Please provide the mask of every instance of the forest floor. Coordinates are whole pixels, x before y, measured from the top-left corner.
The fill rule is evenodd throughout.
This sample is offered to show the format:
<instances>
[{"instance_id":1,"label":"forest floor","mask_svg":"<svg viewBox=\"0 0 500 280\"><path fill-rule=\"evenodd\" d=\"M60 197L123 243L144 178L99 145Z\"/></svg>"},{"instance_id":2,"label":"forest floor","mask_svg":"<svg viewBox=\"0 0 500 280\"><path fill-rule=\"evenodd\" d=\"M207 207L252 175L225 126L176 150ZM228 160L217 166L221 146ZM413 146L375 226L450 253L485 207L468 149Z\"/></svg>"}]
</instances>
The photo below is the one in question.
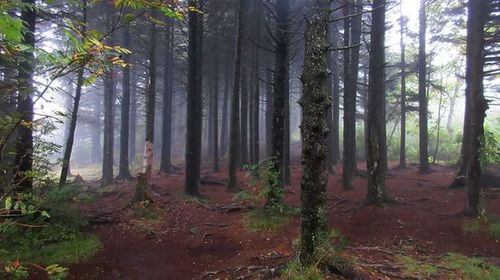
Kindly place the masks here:
<instances>
[{"instance_id":1,"label":"forest floor","mask_svg":"<svg viewBox=\"0 0 500 280\"><path fill-rule=\"evenodd\" d=\"M219 184L203 184L200 189L203 200L196 200L183 195L184 174L178 173L155 176L152 197L160 211L142 211L120 210L134 195L134 181L117 183L102 190L94 202L82 203L81 210L93 217L90 231L99 237L103 249L92 259L70 267L70 279L254 279L259 272L286 262L294 257L294 245L299 233L299 216L294 216L282 226L270 231L255 231L248 227L248 207L256 204L245 200L234 201L235 194L227 192L224 186ZM489 221L467 219L461 213L465 204L465 194L463 189L448 190L454 172L452 168L435 166L432 173L424 175L418 174L415 168L401 169L391 168L387 177L387 193L396 201L383 207L363 206L366 190L366 179L360 177L354 181L354 191L343 191L340 180L341 174L331 175L329 180L328 195L329 225L344 237L335 237L348 245L341 254L352 259L356 267L370 279L441 279L474 278L466 268L468 264L466 256L482 258L478 262L500 264L500 242L493 237L495 233L491 224L500 214L500 189L485 189L483 195ZM292 185L285 187L285 203L299 207L301 168L292 165ZM239 176L242 189L255 194L260 190L243 171ZM204 170L203 177L209 176L215 182L225 179L225 170L215 173ZM496 273L487 268L485 274ZM495 237L500 240L500 233Z\"/></svg>"}]
</instances>

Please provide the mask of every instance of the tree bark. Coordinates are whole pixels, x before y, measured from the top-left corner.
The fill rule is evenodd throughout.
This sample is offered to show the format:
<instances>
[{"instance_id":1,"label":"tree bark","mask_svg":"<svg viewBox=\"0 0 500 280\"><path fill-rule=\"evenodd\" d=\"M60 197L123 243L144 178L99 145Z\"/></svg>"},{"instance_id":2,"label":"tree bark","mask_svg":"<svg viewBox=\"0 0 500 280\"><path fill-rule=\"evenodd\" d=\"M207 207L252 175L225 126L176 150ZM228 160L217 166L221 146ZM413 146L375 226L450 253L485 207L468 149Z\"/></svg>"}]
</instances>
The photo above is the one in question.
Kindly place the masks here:
<instances>
[{"instance_id":1,"label":"tree bark","mask_svg":"<svg viewBox=\"0 0 500 280\"><path fill-rule=\"evenodd\" d=\"M102 106L101 99L97 96L93 96L94 102L92 111L93 111L92 121L91 136L91 141L92 145L91 150L91 160L92 164L96 164L102 161L102 153L101 136L101 131L102 129L101 124Z\"/></svg>"},{"instance_id":2,"label":"tree bark","mask_svg":"<svg viewBox=\"0 0 500 280\"><path fill-rule=\"evenodd\" d=\"M199 195L198 189L200 174L201 156L202 122L202 91L201 87L202 77L201 69L202 61L201 53L202 45L202 31L203 19L202 15L198 10L201 6L199 0L189 0L187 5L191 8L188 14L189 43L188 44L188 83L187 106L187 124L186 143L185 160L186 164L185 181L185 191L187 195Z\"/></svg>"},{"instance_id":3,"label":"tree bark","mask_svg":"<svg viewBox=\"0 0 500 280\"><path fill-rule=\"evenodd\" d=\"M357 174L356 139L356 106L359 54L359 47L361 32L361 18L362 4L360 0L357 0L355 4L347 4L345 15L359 14L351 18L344 20L344 26L345 32L344 37L346 46L351 46L347 49L344 52L345 63L344 68L345 73L344 78L344 159L343 184L345 190L352 189L352 178ZM349 26L351 30L349 33Z\"/></svg>"},{"instance_id":4,"label":"tree bark","mask_svg":"<svg viewBox=\"0 0 500 280\"><path fill-rule=\"evenodd\" d=\"M130 122L130 98L131 94L130 89L130 67L125 67L122 71L123 75L122 80L122 92L123 90L121 109L120 143L120 148L119 171L118 178L124 180L130 179L132 177L130 173L129 165L129 144ZM130 25L126 24L124 28L123 39L123 46L126 48L130 48ZM123 59L127 62L131 61L130 60L130 54L125 54Z\"/></svg>"},{"instance_id":5,"label":"tree bark","mask_svg":"<svg viewBox=\"0 0 500 280\"><path fill-rule=\"evenodd\" d=\"M317 248L328 239L327 230L328 212L326 208L327 200L326 191L328 180L328 110L331 105L331 97L328 90L328 42L327 37L329 21L328 0L312 0L309 13L306 19L304 69L301 79L304 86L302 98L300 102L303 112L303 117L301 126L303 142L302 158L303 172L301 187L301 229L299 259L304 266L316 263Z\"/></svg>"},{"instance_id":6,"label":"tree bark","mask_svg":"<svg viewBox=\"0 0 500 280\"><path fill-rule=\"evenodd\" d=\"M171 172L171 153L172 131L172 111L173 89L174 56L174 20L168 18L167 23L166 37L165 60L164 80L163 99L163 106L162 115L163 119L162 130L162 145L160 167L160 172L167 173Z\"/></svg>"},{"instance_id":7,"label":"tree bark","mask_svg":"<svg viewBox=\"0 0 500 280\"><path fill-rule=\"evenodd\" d=\"M332 77L333 87L332 92L333 96L332 105L333 103L332 118L333 116L331 134L333 139L332 140L332 164L337 165L340 159L340 138L339 140L340 132L340 91L339 62L339 51L332 51ZM338 32L338 25L339 24L335 23L335 29L331 32L334 44L334 46L339 46L340 38Z\"/></svg>"},{"instance_id":8,"label":"tree bark","mask_svg":"<svg viewBox=\"0 0 500 280\"><path fill-rule=\"evenodd\" d=\"M487 102L484 97L483 90L484 53L485 37L484 27L487 20L488 8L486 1L478 0L469 0L467 5L468 9L467 34L466 61L466 102L469 106L469 126L467 131L464 131L464 137L468 162L466 172L466 214L472 217L477 217L480 212L480 190L481 164L481 153L482 141L484 134L484 121L488 107Z\"/></svg>"},{"instance_id":9,"label":"tree bark","mask_svg":"<svg viewBox=\"0 0 500 280\"><path fill-rule=\"evenodd\" d=\"M419 101L419 160L420 164L419 168L419 172L423 173L427 173L430 171L430 167L428 159L428 109L426 89L426 39L426 23L425 0L420 0L419 25L419 42L418 77L419 83L418 87Z\"/></svg>"},{"instance_id":10,"label":"tree bark","mask_svg":"<svg viewBox=\"0 0 500 280\"><path fill-rule=\"evenodd\" d=\"M406 32L407 20L401 12L400 23L400 47L401 51L400 55L401 71L401 83L400 106L400 155L399 168L406 168L406 47L404 39Z\"/></svg>"},{"instance_id":11,"label":"tree bark","mask_svg":"<svg viewBox=\"0 0 500 280\"><path fill-rule=\"evenodd\" d=\"M236 39L235 48L233 83L233 89L231 102L230 129L229 145L228 182L227 189L234 192L238 190L237 174L238 156L238 146L240 142L240 119L239 115L240 111L239 104L240 98L241 70L242 41L244 26L244 11L246 8L246 0L239 0L239 5L237 19Z\"/></svg>"},{"instance_id":12,"label":"tree bark","mask_svg":"<svg viewBox=\"0 0 500 280\"><path fill-rule=\"evenodd\" d=\"M228 150L227 145L228 147L228 123L229 115L228 117L229 105L228 107L229 100L230 76L229 71L230 73L230 68L227 64L225 67L224 82L224 89L223 100L222 113L220 143L220 155L225 156Z\"/></svg>"},{"instance_id":13,"label":"tree bark","mask_svg":"<svg viewBox=\"0 0 500 280\"><path fill-rule=\"evenodd\" d=\"M114 116L115 90L115 69L112 68L105 73L103 78L104 80L104 132L102 172L102 184L105 185L110 183L113 179L114 148ZM107 25L110 30L113 24L112 6L107 12ZM113 46L114 43L114 35L112 34L108 43Z\"/></svg>"},{"instance_id":14,"label":"tree bark","mask_svg":"<svg viewBox=\"0 0 500 280\"><path fill-rule=\"evenodd\" d=\"M241 98L240 109L240 137L240 169L243 170L244 166L248 164L248 102L248 96L249 92L247 72L246 66L244 62L242 62L241 75L241 85L240 94ZM242 50L242 61L244 61L243 57L246 51ZM244 49L244 43L243 43L242 49ZM242 31L245 33L245 30Z\"/></svg>"},{"instance_id":15,"label":"tree bark","mask_svg":"<svg viewBox=\"0 0 500 280\"><path fill-rule=\"evenodd\" d=\"M384 49L385 35L385 16L386 0L374 0L373 4L370 49L369 78L368 109L367 130L367 170L368 174L367 195L367 202L371 204L381 204L386 200L385 185L386 166L387 161L386 140L385 105L385 76L384 72L385 56Z\"/></svg>"},{"instance_id":16,"label":"tree bark","mask_svg":"<svg viewBox=\"0 0 500 280\"><path fill-rule=\"evenodd\" d=\"M268 69L266 69L266 101L265 105L266 111L265 109L266 141L266 157L270 158L272 155L272 142L273 120L273 114L274 116L273 109L273 74L271 70L272 68L272 63L268 62ZM271 60L269 57L269 61Z\"/></svg>"},{"instance_id":17,"label":"tree bark","mask_svg":"<svg viewBox=\"0 0 500 280\"><path fill-rule=\"evenodd\" d=\"M253 73L254 86L253 91L251 105L251 128L250 126L251 133L250 150L251 162L253 165L257 165L259 161L259 156L260 152L259 141L260 136L259 133L259 123L260 101L260 50L258 46L254 46L254 61L252 69ZM255 35L255 40L257 44L260 44L260 40L262 7L260 2L256 0L254 10L256 20Z\"/></svg>"},{"instance_id":18,"label":"tree bark","mask_svg":"<svg viewBox=\"0 0 500 280\"><path fill-rule=\"evenodd\" d=\"M151 185L154 165L154 138L156 94L156 39L157 33L155 21L151 21L150 34L149 64L148 69L149 79L147 87L146 102L146 128L144 152L144 158L143 173L145 174L148 184Z\"/></svg>"},{"instance_id":19,"label":"tree bark","mask_svg":"<svg viewBox=\"0 0 500 280\"><path fill-rule=\"evenodd\" d=\"M275 6L276 10L275 12L277 21L276 34L275 62L274 81L273 112L272 150L271 155L271 159L269 163L269 175L267 205L272 206L282 203L284 171L285 128L286 92L287 88L288 46L288 39L289 15L290 3L286 0L278 0Z\"/></svg>"},{"instance_id":20,"label":"tree bark","mask_svg":"<svg viewBox=\"0 0 500 280\"><path fill-rule=\"evenodd\" d=\"M136 133L137 129L137 109L138 111L137 97L136 76L135 72L131 72L131 101L130 120L129 125L130 123L129 140L129 159L133 162L135 161L137 153L136 150L136 141L137 137Z\"/></svg>"},{"instance_id":21,"label":"tree bark","mask_svg":"<svg viewBox=\"0 0 500 280\"><path fill-rule=\"evenodd\" d=\"M34 114L33 97L35 90L33 82L35 66L33 49L35 45L35 39L36 19L37 17L34 0L22 0L23 4L30 5L21 11L21 20L24 24L25 30L23 34L22 43L30 48L21 52L22 59L18 68L18 104L17 111L20 115L24 124L17 128L16 157L15 161L17 165L15 172L15 190L19 192L31 191L33 187L33 179L27 174L32 171L33 165L33 131L32 126Z\"/></svg>"}]
</instances>

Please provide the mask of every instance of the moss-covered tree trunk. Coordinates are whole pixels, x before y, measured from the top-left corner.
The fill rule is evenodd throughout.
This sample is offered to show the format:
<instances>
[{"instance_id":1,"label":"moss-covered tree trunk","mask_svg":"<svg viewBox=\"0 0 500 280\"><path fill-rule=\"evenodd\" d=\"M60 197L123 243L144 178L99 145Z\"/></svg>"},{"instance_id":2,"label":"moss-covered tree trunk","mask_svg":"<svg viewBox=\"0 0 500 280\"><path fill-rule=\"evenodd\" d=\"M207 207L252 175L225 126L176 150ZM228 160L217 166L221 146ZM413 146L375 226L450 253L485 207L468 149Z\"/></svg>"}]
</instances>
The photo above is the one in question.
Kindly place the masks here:
<instances>
[{"instance_id":1,"label":"moss-covered tree trunk","mask_svg":"<svg viewBox=\"0 0 500 280\"><path fill-rule=\"evenodd\" d=\"M386 145L385 100L385 79L384 70L385 56L384 52L385 30L385 16L386 0L374 0L373 4L372 19L369 67L369 78L367 132L367 170L368 174L367 197L367 203L381 204L386 200L385 188L385 181L387 157Z\"/></svg>"},{"instance_id":2,"label":"moss-covered tree trunk","mask_svg":"<svg viewBox=\"0 0 500 280\"><path fill-rule=\"evenodd\" d=\"M305 51L303 72L301 79L304 86L302 98L300 102L303 114L301 129L303 141L302 159L303 171L301 186L301 225L300 260L303 265L309 265L313 263L316 250L323 237L327 235L327 224L326 191L328 179L328 110L331 104L331 97L328 90L328 42L327 37L329 21L329 0L311 0L310 5L310 11L306 19L305 42Z\"/></svg>"},{"instance_id":3,"label":"moss-covered tree trunk","mask_svg":"<svg viewBox=\"0 0 500 280\"><path fill-rule=\"evenodd\" d=\"M469 106L469 130L464 132L464 136L466 156L469 160L466 171L466 188L467 192L466 209L466 214L475 217L479 215L480 187L481 167L480 156L481 142L484 135L484 120L486 111L488 106L483 94L484 47L485 43L484 32L484 28L487 17L487 8L486 1L480 0L469 0L468 5L467 39L466 58L466 102Z\"/></svg>"},{"instance_id":4,"label":"moss-covered tree trunk","mask_svg":"<svg viewBox=\"0 0 500 280\"><path fill-rule=\"evenodd\" d=\"M17 111L26 125L22 125L18 127L16 141L16 156L15 160L17 165L15 173L16 191L31 191L33 187L33 180L28 174L32 171L33 165L33 131L31 125L33 121L34 113L33 97L35 90L33 83L34 69L35 70L33 49L35 45L35 40L36 12L34 0L24 0L23 4L29 5L21 11L21 19L25 28L22 40L22 44L29 47L21 53L22 59L18 67L18 101Z\"/></svg>"}]
</instances>

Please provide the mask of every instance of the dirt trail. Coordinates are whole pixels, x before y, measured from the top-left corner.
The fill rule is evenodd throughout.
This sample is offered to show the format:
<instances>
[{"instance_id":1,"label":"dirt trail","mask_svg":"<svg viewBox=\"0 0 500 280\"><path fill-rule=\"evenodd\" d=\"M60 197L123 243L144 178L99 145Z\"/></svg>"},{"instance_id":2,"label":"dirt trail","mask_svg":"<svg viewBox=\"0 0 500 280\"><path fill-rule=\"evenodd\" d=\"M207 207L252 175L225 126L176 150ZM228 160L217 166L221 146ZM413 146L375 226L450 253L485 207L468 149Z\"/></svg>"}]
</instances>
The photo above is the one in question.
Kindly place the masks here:
<instances>
[{"instance_id":1,"label":"dirt trail","mask_svg":"<svg viewBox=\"0 0 500 280\"><path fill-rule=\"evenodd\" d=\"M261 266L272 266L286 261L293 256L293 241L298 237L299 223L298 217L285 227L275 232L259 234L248 232L241 223L242 212L221 213L207 208L230 204L234 194L226 192L224 186L205 184L201 187L201 195L207 199L209 207L205 207L181 195L183 188L183 174L157 176L154 180L155 200L165 208L159 222L155 223L140 220L98 225L91 229L102 240L103 248L94 259L71 267L70 279L214 279L232 279L238 275L244 275ZM366 179L360 177L354 181L354 191L342 192L339 175L331 175L329 182L330 225L340 231L350 242L346 254L368 260L384 258L384 248L412 248L413 255L422 256L440 256L447 252L454 251L467 255L476 255L500 258L500 243L494 240L486 233L463 233L463 223L467 220L458 214L463 209L465 198L463 190L449 190L446 186L451 182L453 169L435 166L433 173L422 176L413 169L400 170L392 169L387 179L387 191L396 202L383 208L369 206L359 207L364 200ZM292 167L292 186L286 186L286 203L298 206L300 193L300 168ZM128 193L120 197L106 197L97 201L93 207L118 208L131 198L131 186L122 186ZM488 213L500 216L500 192L493 190L485 190ZM248 179L241 173L242 189L252 189L247 184ZM219 179L224 179L225 170L211 175Z\"/></svg>"}]
</instances>

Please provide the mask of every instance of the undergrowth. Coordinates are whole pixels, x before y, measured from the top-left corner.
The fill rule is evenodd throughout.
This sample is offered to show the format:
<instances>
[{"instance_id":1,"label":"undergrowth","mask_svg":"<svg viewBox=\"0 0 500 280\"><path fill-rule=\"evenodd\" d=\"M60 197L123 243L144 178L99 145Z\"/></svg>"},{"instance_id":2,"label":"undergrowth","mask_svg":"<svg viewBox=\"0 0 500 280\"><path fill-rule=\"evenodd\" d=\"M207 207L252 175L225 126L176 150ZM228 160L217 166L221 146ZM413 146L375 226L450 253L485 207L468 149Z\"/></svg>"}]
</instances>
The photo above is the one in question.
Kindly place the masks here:
<instances>
[{"instance_id":1,"label":"undergrowth","mask_svg":"<svg viewBox=\"0 0 500 280\"><path fill-rule=\"evenodd\" d=\"M397 260L403 267L405 277L412 277L420 279L430 279L436 277L446 279L486 280L496 280L500 279L500 267L491 263L486 260L481 258L469 257L456 253L448 253L437 262L424 261L420 261L410 256L398 256Z\"/></svg>"},{"instance_id":2,"label":"undergrowth","mask_svg":"<svg viewBox=\"0 0 500 280\"><path fill-rule=\"evenodd\" d=\"M298 260L294 259L288 263L284 271L282 272L281 277L285 280L321 280L327 278L323 271L316 266L310 266L303 268Z\"/></svg>"},{"instance_id":3,"label":"undergrowth","mask_svg":"<svg viewBox=\"0 0 500 280\"><path fill-rule=\"evenodd\" d=\"M83 232L87 222L70 203L61 202L57 203L53 201L65 201L72 193L66 189L59 188L50 196L38 197L31 194L22 194L15 198L9 197L3 201L3 207L0 212L7 214L0 220L0 264L4 264L4 276L8 279L24 279L29 276L27 265L45 270L50 279L62 279L67 276L67 269L60 266L84 261L95 255L100 248L100 244L97 238ZM49 265L44 267L39 265Z\"/></svg>"},{"instance_id":4,"label":"undergrowth","mask_svg":"<svg viewBox=\"0 0 500 280\"><path fill-rule=\"evenodd\" d=\"M249 231L254 232L274 231L289 223L292 218L298 216L300 209L284 205L280 207L270 207L258 208L251 211L247 213L243 216L242 221L245 226Z\"/></svg>"},{"instance_id":5,"label":"undergrowth","mask_svg":"<svg viewBox=\"0 0 500 280\"><path fill-rule=\"evenodd\" d=\"M455 253L449 253L443 258L443 262L442 266L446 268L451 270L455 270L458 274L462 275L463 279L478 280L496 280L500 279L500 267L496 265L490 263L480 258L474 258L465 256Z\"/></svg>"},{"instance_id":6,"label":"undergrowth","mask_svg":"<svg viewBox=\"0 0 500 280\"><path fill-rule=\"evenodd\" d=\"M313 257L313 261L311 265L303 266L300 262L298 258L296 258L289 262L284 270L281 274L281 277L286 280L315 280L326 279L331 272L338 273L350 270L353 266L353 261L340 255L343 250L348 246L348 241L337 229L332 229L322 238L320 238ZM294 246L297 252L300 247L300 242L298 238L294 243Z\"/></svg>"},{"instance_id":7,"label":"undergrowth","mask_svg":"<svg viewBox=\"0 0 500 280\"><path fill-rule=\"evenodd\" d=\"M427 263L422 263L413 258L409 256L399 256L397 259L399 263L400 263L405 267L404 270L405 275L409 275L416 276L419 278L428 279L434 276L438 273L438 268L436 265Z\"/></svg>"}]
</instances>

